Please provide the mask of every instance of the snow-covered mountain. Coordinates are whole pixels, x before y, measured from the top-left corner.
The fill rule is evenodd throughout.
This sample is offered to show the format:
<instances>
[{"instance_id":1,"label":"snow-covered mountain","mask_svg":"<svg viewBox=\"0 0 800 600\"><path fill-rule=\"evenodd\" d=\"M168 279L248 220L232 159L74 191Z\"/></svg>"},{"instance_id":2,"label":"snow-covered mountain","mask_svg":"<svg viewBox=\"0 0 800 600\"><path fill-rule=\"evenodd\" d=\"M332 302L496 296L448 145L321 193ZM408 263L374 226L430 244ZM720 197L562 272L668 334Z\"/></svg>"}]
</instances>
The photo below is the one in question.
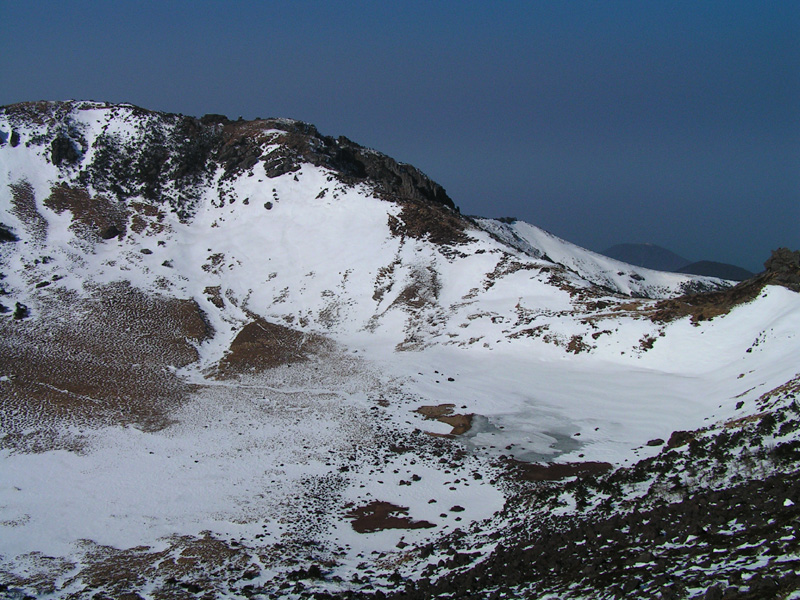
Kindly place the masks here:
<instances>
[{"instance_id":1,"label":"snow-covered mountain","mask_svg":"<svg viewBox=\"0 0 800 600\"><path fill-rule=\"evenodd\" d=\"M682 274L652 270L628 264L590 251L570 243L536 226L516 220L477 219L479 225L513 247L535 258L546 258L568 268L595 285L609 291L642 298L666 298L678 295L714 291L728 287L720 280L708 277L688 277Z\"/></svg>"},{"instance_id":2,"label":"snow-covered mountain","mask_svg":"<svg viewBox=\"0 0 800 600\"><path fill-rule=\"evenodd\" d=\"M193 118L95 102L41 102L0 108L0 399L0 593L60 598L137 594L140 598L225 597L356 597L369 594L554 597L597 597L600 589L652 598L656 577L631 589L638 572L669 574L710 557L684 579L678 597L736 585L732 574L744 561L721 527L746 540L760 535L760 523L742 516L719 525L721 538L699 544L687 528L705 527L731 498L751 497L777 524L794 518L796 450L800 298L791 286L794 255L745 284L637 268L584 250L526 223L464 218L443 188L414 168L343 138L325 137L308 124L282 119L231 121L218 115ZM797 540L783 533L774 544L761 545L753 570L789 590ZM718 503L686 521L672 519L713 492ZM557 554L569 566L563 543L586 568L569 571L549 565ZM749 487L762 480L778 487L775 507ZM595 548L591 532L624 529L629 533ZM663 520L664 536L647 534L645 511ZM511 568L512 557L526 556L530 569Z\"/></svg>"}]
</instances>

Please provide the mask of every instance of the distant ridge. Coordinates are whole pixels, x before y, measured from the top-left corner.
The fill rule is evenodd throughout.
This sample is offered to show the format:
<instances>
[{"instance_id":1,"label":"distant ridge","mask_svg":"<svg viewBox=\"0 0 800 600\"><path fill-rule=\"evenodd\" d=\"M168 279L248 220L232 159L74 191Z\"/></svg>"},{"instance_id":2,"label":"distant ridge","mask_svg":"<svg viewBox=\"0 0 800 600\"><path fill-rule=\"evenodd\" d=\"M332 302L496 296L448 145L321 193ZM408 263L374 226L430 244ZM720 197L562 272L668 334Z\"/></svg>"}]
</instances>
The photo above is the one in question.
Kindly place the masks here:
<instances>
[{"instance_id":1,"label":"distant ridge","mask_svg":"<svg viewBox=\"0 0 800 600\"><path fill-rule=\"evenodd\" d=\"M631 243L624 243L610 247L600 254L631 264L655 270L674 272L690 263L691 261L665 248L653 244Z\"/></svg>"},{"instance_id":2,"label":"distant ridge","mask_svg":"<svg viewBox=\"0 0 800 600\"><path fill-rule=\"evenodd\" d=\"M705 260L693 262L665 248L653 244L643 243L625 243L613 246L602 252L603 255L634 265L656 270L688 274L699 275L733 281L743 281L755 275L746 269L732 264Z\"/></svg>"},{"instance_id":3,"label":"distant ridge","mask_svg":"<svg viewBox=\"0 0 800 600\"><path fill-rule=\"evenodd\" d=\"M716 277L722 279L737 281L743 281L755 275L746 269L731 264L712 261L698 261L679 268L675 271L681 273Z\"/></svg>"}]
</instances>

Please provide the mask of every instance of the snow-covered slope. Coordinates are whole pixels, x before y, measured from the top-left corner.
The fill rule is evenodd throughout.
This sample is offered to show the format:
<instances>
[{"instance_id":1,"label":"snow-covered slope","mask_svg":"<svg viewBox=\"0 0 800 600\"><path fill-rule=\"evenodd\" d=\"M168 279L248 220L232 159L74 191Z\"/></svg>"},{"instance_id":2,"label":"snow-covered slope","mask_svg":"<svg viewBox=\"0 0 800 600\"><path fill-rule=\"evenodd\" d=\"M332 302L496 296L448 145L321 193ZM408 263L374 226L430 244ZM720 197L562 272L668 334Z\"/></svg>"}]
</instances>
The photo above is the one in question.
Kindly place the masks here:
<instances>
[{"instance_id":1,"label":"snow-covered slope","mask_svg":"<svg viewBox=\"0 0 800 600\"><path fill-rule=\"evenodd\" d=\"M629 296L651 298L664 298L682 294L715 291L729 286L719 279L708 277L686 276L682 274L658 271L632 265L592 252L559 238L536 226L516 220L477 219L478 224L501 240L529 255L538 258L546 257L569 268L596 285Z\"/></svg>"},{"instance_id":2,"label":"snow-covered slope","mask_svg":"<svg viewBox=\"0 0 800 600\"><path fill-rule=\"evenodd\" d=\"M99 103L30 103L0 109L0 225L1 314L0 319L0 571L6 586L44 597L84 597L94 592L155 598L189 597L200 589L216 597L358 595L370 586L424 589L423 575L458 580L459 568L497 556L505 543L529 547L520 526L531 514L570 519L607 501L621 510L649 494L647 485L665 485L648 465L676 450L663 444L673 433L754 428L773 411L792 424L791 395L797 387L800 319L799 294L779 286L741 288L686 300L658 301L689 290L726 288L719 280L641 270L588 252L528 224L462 219L444 190L417 170L342 138L327 138L305 123L276 119L232 122L213 114L199 119ZM574 486L588 471L601 478L593 495ZM796 442L789 427L771 438L774 450ZM616 482L629 467L647 474L644 480ZM467 556L450 565L447 550L457 544ZM539 465L553 462L567 470L558 477ZM790 472L791 462L769 465L770 473ZM725 490L737 483L728 476L713 484Z\"/></svg>"}]
</instances>

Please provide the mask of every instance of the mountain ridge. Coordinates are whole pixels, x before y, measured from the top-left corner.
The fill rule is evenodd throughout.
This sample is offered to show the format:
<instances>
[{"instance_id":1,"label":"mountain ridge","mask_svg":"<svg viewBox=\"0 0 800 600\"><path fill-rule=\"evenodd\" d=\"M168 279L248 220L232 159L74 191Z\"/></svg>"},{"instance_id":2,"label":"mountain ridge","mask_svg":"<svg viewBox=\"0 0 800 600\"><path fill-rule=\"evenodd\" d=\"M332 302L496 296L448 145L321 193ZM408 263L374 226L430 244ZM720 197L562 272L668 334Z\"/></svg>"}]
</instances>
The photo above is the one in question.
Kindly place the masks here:
<instances>
[{"instance_id":1,"label":"mountain ridge","mask_svg":"<svg viewBox=\"0 0 800 600\"><path fill-rule=\"evenodd\" d=\"M604 250L601 254L632 264L653 269L714 277L725 280L742 281L753 277L754 273L732 264L706 260L692 261L676 254L665 248L649 243L639 244L627 243L613 246Z\"/></svg>"},{"instance_id":2,"label":"mountain ridge","mask_svg":"<svg viewBox=\"0 0 800 600\"><path fill-rule=\"evenodd\" d=\"M633 264L657 270L674 271L692 262L692 261L665 248L649 243L621 243L610 247L601 252L603 255Z\"/></svg>"},{"instance_id":3,"label":"mountain ridge","mask_svg":"<svg viewBox=\"0 0 800 600\"><path fill-rule=\"evenodd\" d=\"M678 271L684 273L717 277L724 280L743 281L752 278L755 274L743 268L731 264L712 261L697 261L681 267Z\"/></svg>"}]
</instances>

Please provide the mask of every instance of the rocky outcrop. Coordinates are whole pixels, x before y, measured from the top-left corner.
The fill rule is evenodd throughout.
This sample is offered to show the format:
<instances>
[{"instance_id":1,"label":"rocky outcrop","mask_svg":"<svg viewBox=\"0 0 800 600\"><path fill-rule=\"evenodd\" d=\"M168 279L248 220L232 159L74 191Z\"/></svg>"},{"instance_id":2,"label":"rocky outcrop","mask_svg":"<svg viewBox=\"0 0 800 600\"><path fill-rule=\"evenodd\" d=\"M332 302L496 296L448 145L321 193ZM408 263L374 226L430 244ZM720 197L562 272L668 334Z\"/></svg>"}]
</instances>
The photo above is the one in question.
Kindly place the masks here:
<instances>
[{"instance_id":1,"label":"rocky outcrop","mask_svg":"<svg viewBox=\"0 0 800 600\"><path fill-rule=\"evenodd\" d=\"M51 160L54 165L61 165L62 163L73 164L80 160L82 153L75 140L63 132L59 132L51 143Z\"/></svg>"},{"instance_id":2,"label":"rocky outcrop","mask_svg":"<svg viewBox=\"0 0 800 600\"><path fill-rule=\"evenodd\" d=\"M14 233L12 229L4 224L0 223L0 242L15 242L20 240Z\"/></svg>"},{"instance_id":3,"label":"rocky outcrop","mask_svg":"<svg viewBox=\"0 0 800 600\"><path fill-rule=\"evenodd\" d=\"M392 200L419 201L433 202L454 209L455 205L442 187L413 166L398 162L385 154L363 147L343 136L337 138L321 135L316 127L307 123L283 119L266 119L266 120L226 122L224 126L229 138L219 158L232 168L248 168L258 160L252 146L252 138L240 137L235 132L260 124L265 128L283 130L287 135L281 140L284 146L276 156L264 157L267 174L274 177L296 170L303 162L332 169L346 182L368 181L376 185L377 190ZM205 115L199 122L219 124L222 117L218 115Z\"/></svg>"},{"instance_id":4,"label":"rocky outcrop","mask_svg":"<svg viewBox=\"0 0 800 600\"><path fill-rule=\"evenodd\" d=\"M770 257L765 263L765 271L764 275L768 278L770 283L778 284L798 292L800 292L800 250L792 251L785 247L781 247L773 251Z\"/></svg>"}]
</instances>

